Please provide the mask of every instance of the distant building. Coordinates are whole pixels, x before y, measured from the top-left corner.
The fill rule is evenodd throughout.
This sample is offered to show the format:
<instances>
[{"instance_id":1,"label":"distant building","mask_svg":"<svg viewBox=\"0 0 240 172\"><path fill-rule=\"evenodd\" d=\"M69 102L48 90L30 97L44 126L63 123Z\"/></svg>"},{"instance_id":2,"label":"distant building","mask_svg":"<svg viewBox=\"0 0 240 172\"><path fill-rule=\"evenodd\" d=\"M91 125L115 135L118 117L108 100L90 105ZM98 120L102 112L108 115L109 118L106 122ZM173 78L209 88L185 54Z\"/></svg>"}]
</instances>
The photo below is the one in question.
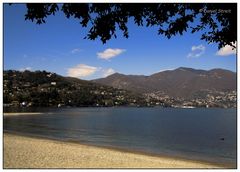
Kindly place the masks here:
<instances>
[{"instance_id":1,"label":"distant building","mask_svg":"<svg viewBox=\"0 0 240 172\"><path fill-rule=\"evenodd\" d=\"M50 73L46 75L48 76L46 77L50 77L54 74Z\"/></svg>"},{"instance_id":2,"label":"distant building","mask_svg":"<svg viewBox=\"0 0 240 172\"><path fill-rule=\"evenodd\" d=\"M51 82L51 85L56 85L56 82Z\"/></svg>"},{"instance_id":3,"label":"distant building","mask_svg":"<svg viewBox=\"0 0 240 172\"><path fill-rule=\"evenodd\" d=\"M23 108L24 107L27 105L27 101L26 103L25 101L20 104Z\"/></svg>"}]
</instances>

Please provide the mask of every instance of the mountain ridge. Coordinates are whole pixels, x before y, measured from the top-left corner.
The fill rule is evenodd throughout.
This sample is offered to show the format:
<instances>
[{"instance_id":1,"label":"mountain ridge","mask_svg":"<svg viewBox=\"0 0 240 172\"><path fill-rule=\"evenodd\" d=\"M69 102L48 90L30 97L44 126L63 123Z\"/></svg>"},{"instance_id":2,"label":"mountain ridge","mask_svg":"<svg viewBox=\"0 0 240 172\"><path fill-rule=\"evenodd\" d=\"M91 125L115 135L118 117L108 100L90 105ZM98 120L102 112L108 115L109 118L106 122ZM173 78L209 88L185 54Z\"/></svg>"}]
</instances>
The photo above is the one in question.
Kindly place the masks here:
<instances>
[{"instance_id":1,"label":"mountain ridge","mask_svg":"<svg viewBox=\"0 0 240 172\"><path fill-rule=\"evenodd\" d=\"M214 68L206 70L202 69L196 69L188 67L179 67L175 69L169 69L163 70L159 72L154 73L149 75L139 74L140 75L136 74L125 74L117 72L114 73L105 77L102 78L107 78L107 77L115 75L124 76L135 76L148 77L154 75L158 73L164 72L168 72L176 70L182 70L193 71L197 71L208 72L218 70L229 71L227 72L237 73L228 69L218 68ZM97 79L103 79L101 78L97 78L95 79L89 81L99 80Z\"/></svg>"},{"instance_id":2,"label":"mountain ridge","mask_svg":"<svg viewBox=\"0 0 240 172\"><path fill-rule=\"evenodd\" d=\"M223 70L215 69L208 72L191 69L186 72L186 68L181 68L175 71L160 72L150 76L136 75L113 74L107 78L118 87L116 88L102 84L71 77L64 77L51 72L41 71L37 71L33 72L29 71L21 71L11 70L3 71L3 99L4 107L21 106L25 106L29 107L33 106L48 107L65 106L76 107L89 106L93 107L104 106L151 106L174 107L218 107L229 108L236 107L236 74ZM203 81L209 81L210 77L210 84ZM191 95L193 97L187 97L187 95Z\"/></svg>"},{"instance_id":3,"label":"mountain ridge","mask_svg":"<svg viewBox=\"0 0 240 172\"><path fill-rule=\"evenodd\" d=\"M127 75L116 73L104 78L92 80L94 82L122 89L129 90L139 93L148 93L161 92L172 97L192 98L197 92L206 90L213 91L229 91L236 90L236 73L226 69L216 68L208 70L196 69L184 67L180 67L173 70L167 70L152 74L148 76L142 75Z\"/></svg>"},{"instance_id":4,"label":"mountain ridge","mask_svg":"<svg viewBox=\"0 0 240 172\"><path fill-rule=\"evenodd\" d=\"M114 88L109 86L104 86L90 81L82 80L77 78L71 77L64 77L52 72L40 71L30 72L32 71L25 71L7 70L3 72L3 101L6 106L40 106L45 107L68 106L78 107L87 106L91 106L95 107L102 106L146 106L148 103L142 95L135 94L130 91L123 90Z\"/></svg>"},{"instance_id":5,"label":"mountain ridge","mask_svg":"<svg viewBox=\"0 0 240 172\"><path fill-rule=\"evenodd\" d=\"M128 76L133 77L131 76L142 77L148 77L161 73L169 72L174 71L189 71L194 72L198 71L199 73L203 73L217 71L224 71L236 74L236 72L226 69L220 68L214 68L207 70L201 69L197 69L186 67L179 67L175 69L169 69L154 73L149 75L145 75L141 74L140 75L136 74L125 74L117 72L116 72L112 74L102 78L97 78L89 81L93 81L101 79L106 78L113 76Z\"/></svg>"}]
</instances>

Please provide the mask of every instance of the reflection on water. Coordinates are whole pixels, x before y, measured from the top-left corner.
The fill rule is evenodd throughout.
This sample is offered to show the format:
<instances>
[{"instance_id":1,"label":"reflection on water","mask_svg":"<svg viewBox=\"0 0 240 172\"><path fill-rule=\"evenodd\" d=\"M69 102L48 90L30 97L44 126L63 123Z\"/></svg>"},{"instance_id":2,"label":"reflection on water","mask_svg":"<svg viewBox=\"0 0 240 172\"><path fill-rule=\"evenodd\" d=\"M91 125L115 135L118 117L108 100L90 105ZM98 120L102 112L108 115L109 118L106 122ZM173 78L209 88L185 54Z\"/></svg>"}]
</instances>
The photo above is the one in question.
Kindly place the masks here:
<instances>
[{"instance_id":1,"label":"reflection on water","mask_svg":"<svg viewBox=\"0 0 240 172\"><path fill-rule=\"evenodd\" d=\"M232 163L236 163L236 109L183 109L161 108L69 108L65 109L43 109L44 112L51 111L51 114L44 113L40 115L12 116L4 117L4 131L19 132L23 134L30 134L64 140L78 141L84 143L95 145L112 147L131 150L160 155L178 156L187 158L217 162Z\"/></svg>"}]
</instances>

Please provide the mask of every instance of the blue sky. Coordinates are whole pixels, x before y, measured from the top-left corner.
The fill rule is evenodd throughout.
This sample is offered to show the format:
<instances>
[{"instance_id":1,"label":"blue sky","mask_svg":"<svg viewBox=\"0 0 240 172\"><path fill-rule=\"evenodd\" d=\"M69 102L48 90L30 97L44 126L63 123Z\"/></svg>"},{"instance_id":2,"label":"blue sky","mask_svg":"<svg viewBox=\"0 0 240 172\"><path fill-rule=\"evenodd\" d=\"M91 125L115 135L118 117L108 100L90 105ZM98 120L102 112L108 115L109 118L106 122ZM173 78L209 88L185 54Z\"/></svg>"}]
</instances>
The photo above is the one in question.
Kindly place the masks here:
<instances>
[{"instance_id":1,"label":"blue sky","mask_svg":"<svg viewBox=\"0 0 240 172\"><path fill-rule=\"evenodd\" d=\"M163 36L157 34L157 27L148 28L135 26L131 21L128 25L130 37L127 39L123 37L121 32L118 32L117 39L112 39L105 44L98 40L94 41L83 39L87 32L87 29L81 27L77 20L73 19L67 19L61 11L54 16L50 16L46 21L46 24L38 25L29 21L25 21L24 16L26 9L24 4L19 4L10 6L4 3L4 70L12 69L17 70L22 70L26 69L33 70L44 70L56 73L65 76L71 76L89 80L106 76L115 72L127 74L150 75L157 72L169 69L174 69L180 67L188 67L207 70L215 68L224 68L232 71L236 71L236 55L227 47L218 51L217 44L208 44L200 39L201 33L194 34L186 33L182 36L176 36L169 39Z\"/></svg>"}]
</instances>

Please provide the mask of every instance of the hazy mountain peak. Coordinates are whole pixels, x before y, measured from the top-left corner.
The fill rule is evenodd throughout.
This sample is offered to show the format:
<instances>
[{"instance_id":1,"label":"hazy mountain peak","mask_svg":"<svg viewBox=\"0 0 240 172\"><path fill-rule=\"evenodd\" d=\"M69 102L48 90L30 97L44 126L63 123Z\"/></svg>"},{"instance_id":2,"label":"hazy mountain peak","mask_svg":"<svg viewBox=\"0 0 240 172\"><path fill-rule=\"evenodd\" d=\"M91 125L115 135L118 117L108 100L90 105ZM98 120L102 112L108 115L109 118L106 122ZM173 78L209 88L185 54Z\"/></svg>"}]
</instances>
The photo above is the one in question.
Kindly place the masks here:
<instances>
[{"instance_id":1,"label":"hazy mountain peak","mask_svg":"<svg viewBox=\"0 0 240 172\"><path fill-rule=\"evenodd\" d=\"M175 70L177 71L183 71L196 73L200 74L198 73L205 73L206 71L201 69L197 69L186 67L180 67Z\"/></svg>"},{"instance_id":2,"label":"hazy mountain peak","mask_svg":"<svg viewBox=\"0 0 240 172\"><path fill-rule=\"evenodd\" d=\"M140 93L149 93L160 92L168 95L174 97L188 97L193 95L200 91L204 90L213 91L236 90L236 73L227 70L221 69L213 69L208 71L206 70L196 69L184 67L180 67L174 70L163 71L150 75L151 76L132 75L114 74L109 77L95 80L93 81L95 82L118 88L134 91Z\"/></svg>"},{"instance_id":3,"label":"hazy mountain peak","mask_svg":"<svg viewBox=\"0 0 240 172\"><path fill-rule=\"evenodd\" d=\"M184 67L180 67L175 70L189 71L195 70L192 68Z\"/></svg>"},{"instance_id":4,"label":"hazy mountain peak","mask_svg":"<svg viewBox=\"0 0 240 172\"><path fill-rule=\"evenodd\" d=\"M230 72L235 73L235 72L228 70L219 68L215 68L208 71L209 72Z\"/></svg>"},{"instance_id":5,"label":"hazy mountain peak","mask_svg":"<svg viewBox=\"0 0 240 172\"><path fill-rule=\"evenodd\" d=\"M116 72L112 74L107 76L107 77L104 78L117 77L121 77L126 75Z\"/></svg>"}]
</instances>

